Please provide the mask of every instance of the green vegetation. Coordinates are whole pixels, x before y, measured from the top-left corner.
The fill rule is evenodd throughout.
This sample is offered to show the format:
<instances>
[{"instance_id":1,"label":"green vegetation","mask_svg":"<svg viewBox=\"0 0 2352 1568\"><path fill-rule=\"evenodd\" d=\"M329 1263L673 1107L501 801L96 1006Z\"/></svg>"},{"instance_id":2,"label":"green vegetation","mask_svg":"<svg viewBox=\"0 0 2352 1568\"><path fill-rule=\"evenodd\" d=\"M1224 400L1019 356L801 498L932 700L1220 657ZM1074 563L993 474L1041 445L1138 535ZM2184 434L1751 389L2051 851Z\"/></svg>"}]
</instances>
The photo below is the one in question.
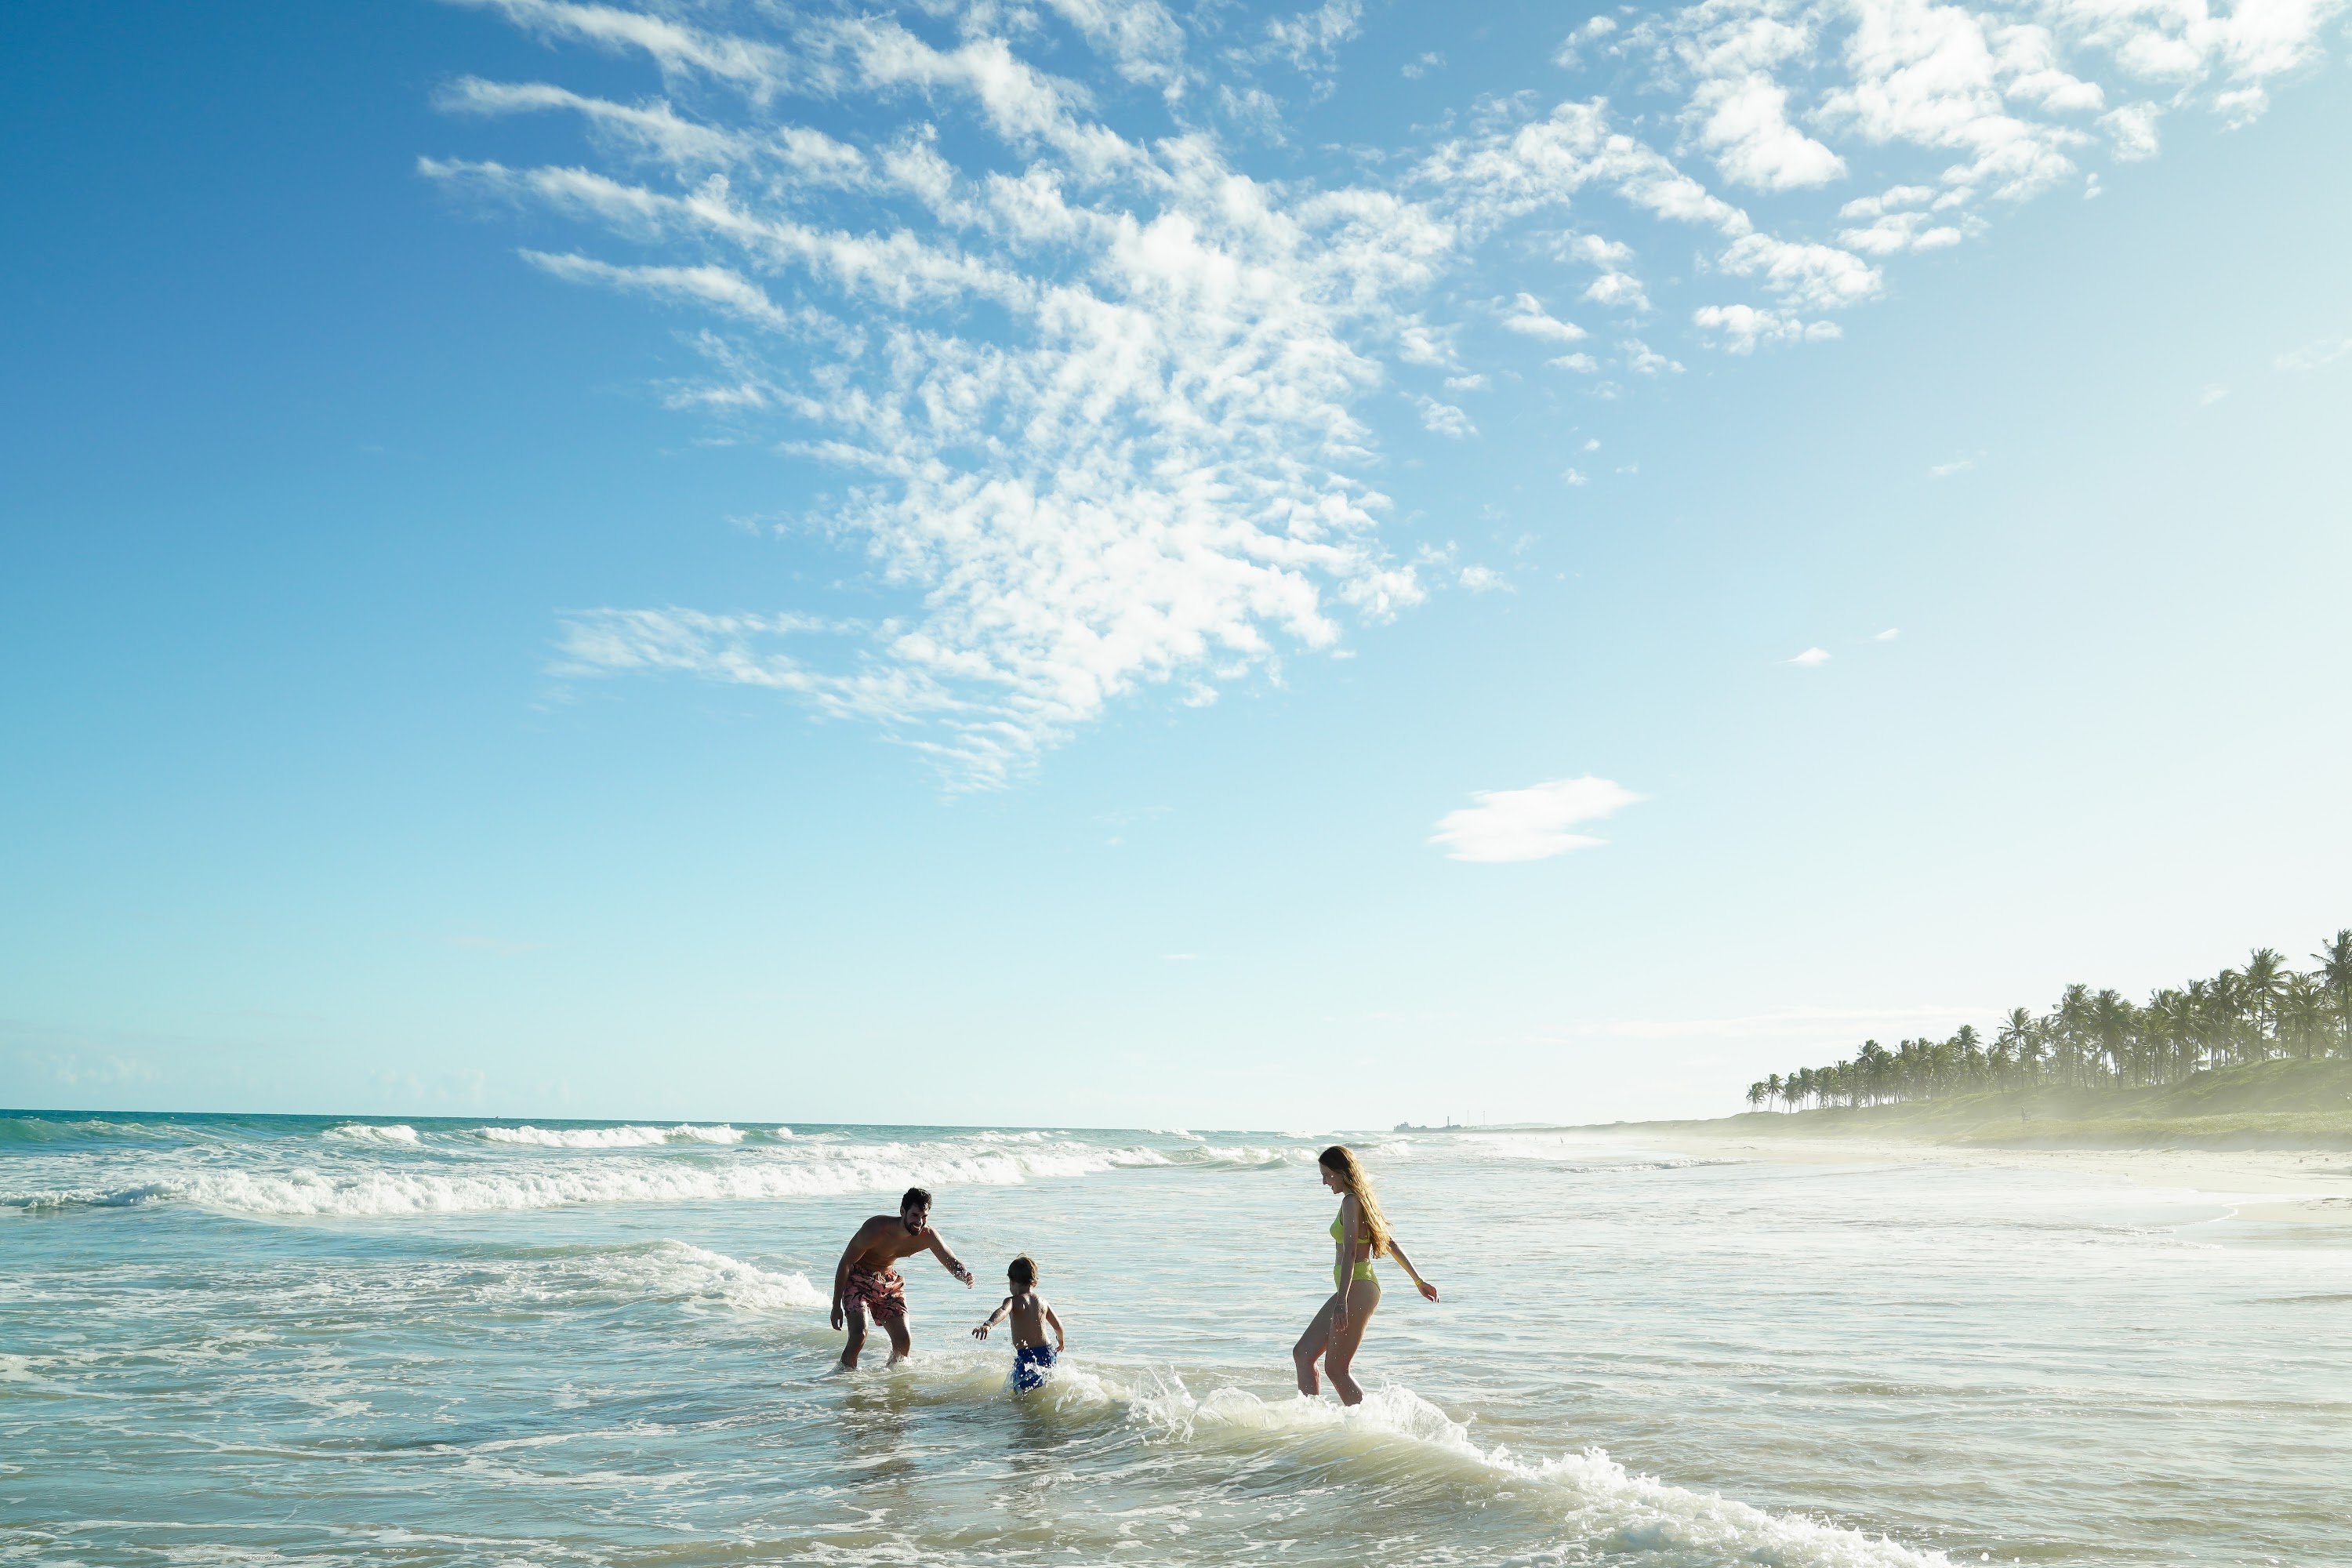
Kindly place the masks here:
<instances>
[{"instance_id":1,"label":"green vegetation","mask_svg":"<svg viewBox=\"0 0 2352 1568\"><path fill-rule=\"evenodd\" d=\"M2179 1082L2134 1087L2112 1081L2075 1087L2050 1083L1960 1092L1874 1105L1839 1105L1793 1113L1759 1111L1709 1121L1648 1124L1664 1130L1790 1137L1900 1139L1984 1146L2352 1149L2352 1059L2276 1058L2194 1072Z\"/></svg>"},{"instance_id":2,"label":"green vegetation","mask_svg":"<svg viewBox=\"0 0 2352 1568\"><path fill-rule=\"evenodd\" d=\"M2002 1100L2011 1118L2032 1116L2028 1100L2057 1091L2082 1113L2104 1121L2120 1114L2173 1119L2191 1111L2118 1110L2135 1090L2196 1089L2202 1079L2219 1083L2231 1070L2285 1059L2315 1064L2352 1059L2352 929L2346 929L2312 956L2319 966L2307 973L2289 971L2276 950L2256 949L2244 967L2157 992L2137 1007L2116 992L2069 985L2055 1008L2039 1017L2021 1006L2010 1012L1989 1043L1969 1025L1945 1040L1906 1039L1892 1049L1867 1039L1850 1060L1772 1076L1749 1087L1749 1105L1853 1111L1934 1105L1938 1115L1877 1119L1887 1129L1906 1120L1948 1121L1993 1109L1983 1101ZM2303 1081L2291 1072L2259 1081ZM2282 1105L2276 1114L2300 1113Z\"/></svg>"}]
</instances>

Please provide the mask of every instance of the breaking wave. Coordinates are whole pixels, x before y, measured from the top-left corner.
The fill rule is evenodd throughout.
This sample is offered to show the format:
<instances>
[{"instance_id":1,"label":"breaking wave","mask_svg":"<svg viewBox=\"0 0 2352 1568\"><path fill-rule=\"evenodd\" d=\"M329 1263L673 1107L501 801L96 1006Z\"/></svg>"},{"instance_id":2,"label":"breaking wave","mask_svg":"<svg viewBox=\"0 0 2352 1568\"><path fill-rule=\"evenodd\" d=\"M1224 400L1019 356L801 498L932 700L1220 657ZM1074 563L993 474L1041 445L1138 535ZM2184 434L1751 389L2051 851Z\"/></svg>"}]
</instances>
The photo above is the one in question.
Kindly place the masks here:
<instances>
[{"instance_id":1,"label":"breaking wave","mask_svg":"<svg viewBox=\"0 0 2352 1568\"><path fill-rule=\"evenodd\" d=\"M215 1168L161 1171L122 1184L0 1193L0 1205L26 1210L126 1206L166 1201L264 1216L399 1216L534 1210L589 1205L751 1202L895 1191L906 1186L1016 1185L1034 1180L1081 1177L1129 1167L1169 1164L1168 1157L1150 1148L1100 1149L1074 1144L1006 1149L975 1142L962 1146L897 1144L836 1146L783 1158L780 1151L730 1154L723 1162L692 1162L648 1152L631 1159L421 1167L406 1162L344 1170Z\"/></svg>"},{"instance_id":2,"label":"breaking wave","mask_svg":"<svg viewBox=\"0 0 2352 1568\"><path fill-rule=\"evenodd\" d=\"M323 1136L351 1142L414 1147L420 1145L419 1134L414 1127L400 1123L384 1124L355 1122L343 1124L329 1129Z\"/></svg>"},{"instance_id":3,"label":"breaking wave","mask_svg":"<svg viewBox=\"0 0 2352 1568\"><path fill-rule=\"evenodd\" d=\"M475 1130L472 1135L489 1142L553 1148L578 1149L644 1148L676 1142L733 1145L743 1142L747 1133L730 1125L681 1124L669 1128L638 1125L547 1129L527 1124L513 1127L486 1126Z\"/></svg>"},{"instance_id":4,"label":"breaking wave","mask_svg":"<svg viewBox=\"0 0 2352 1568\"><path fill-rule=\"evenodd\" d=\"M1307 1441L1337 1447L1345 1453L1402 1461L1433 1479L1537 1498L1575 1545L1578 1562L1590 1554L1675 1568L1712 1568L1724 1563L1761 1563L1781 1568L1947 1568L1948 1558L1942 1552L1915 1550L1885 1538L1800 1516L1780 1514L1629 1471L1598 1447L1556 1458L1521 1458L1501 1447L1484 1448L1471 1439L1467 1427L1407 1388L1376 1389L1355 1409L1302 1397L1266 1399L1241 1388L1223 1387L1196 1397L1176 1377L1161 1376L1132 1394L1129 1418L1160 1441L1255 1449L1272 1444Z\"/></svg>"}]
</instances>

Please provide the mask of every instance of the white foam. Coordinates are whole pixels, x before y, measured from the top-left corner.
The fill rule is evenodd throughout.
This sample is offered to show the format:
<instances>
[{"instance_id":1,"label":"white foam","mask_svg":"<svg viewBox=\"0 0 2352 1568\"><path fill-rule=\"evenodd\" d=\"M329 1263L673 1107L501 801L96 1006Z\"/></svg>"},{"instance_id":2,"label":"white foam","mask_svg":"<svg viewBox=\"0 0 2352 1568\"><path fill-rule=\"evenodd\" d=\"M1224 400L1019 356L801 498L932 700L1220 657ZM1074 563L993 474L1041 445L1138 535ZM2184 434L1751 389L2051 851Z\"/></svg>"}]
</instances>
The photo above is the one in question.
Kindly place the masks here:
<instances>
[{"instance_id":1,"label":"white foam","mask_svg":"<svg viewBox=\"0 0 2352 1568\"><path fill-rule=\"evenodd\" d=\"M326 1131L325 1137L361 1142L371 1142L408 1146L419 1145L419 1135L415 1128L406 1124L378 1124L355 1122L336 1126Z\"/></svg>"},{"instance_id":2,"label":"white foam","mask_svg":"<svg viewBox=\"0 0 2352 1568\"><path fill-rule=\"evenodd\" d=\"M618 1271L636 1277L649 1291L672 1297L713 1302L732 1310L765 1313L798 1312L830 1307L830 1298L801 1273L768 1270L721 1253L682 1242L666 1241L647 1251L629 1256Z\"/></svg>"},{"instance_id":3,"label":"white foam","mask_svg":"<svg viewBox=\"0 0 2352 1568\"><path fill-rule=\"evenodd\" d=\"M475 1135L490 1142L551 1148L582 1149L643 1148L680 1142L732 1146L744 1141L745 1132L729 1125L709 1126L683 1124L668 1128L641 1125L548 1129L528 1124L515 1127L485 1126L475 1130Z\"/></svg>"},{"instance_id":4,"label":"white foam","mask_svg":"<svg viewBox=\"0 0 2352 1568\"><path fill-rule=\"evenodd\" d=\"M1949 1568L1944 1552L1910 1549L1887 1539L1799 1516L1782 1515L1630 1472L1598 1447L1559 1458L1520 1461L1502 1447L1482 1448L1470 1438L1467 1428L1409 1390L1393 1387L1373 1391L1354 1409L1304 1396L1269 1401L1245 1390L1225 1386L1196 1399L1177 1379L1162 1376L1134 1395L1130 1416L1164 1440L1192 1442L1327 1435L1355 1445L1417 1447L1427 1460L1538 1489L1576 1540L1609 1555L1637 1553L1676 1568L1709 1568L1727 1563L1769 1563L1780 1568Z\"/></svg>"},{"instance_id":5,"label":"white foam","mask_svg":"<svg viewBox=\"0 0 2352 1568\"><path fill-rule=\"evenodd\" d=\"M347 1169L169 1169L121 1187L0 1193L0 1205L37 1209L183 1201L211 1208L264 1215L363 1217L533 1210L583 1205L769 1201L901 1190L907 1186L1017 1185L1032 1180L1083 1177L1136 1164L1166 1163L1165 1157L1149 1150L1105 1150L1075 1144L1003 1149L975 1142L960 1146L908 1144L807 1146L745 1152L715 1165L650 1156L543 1163L535 1159L478 1167L418 1167L408 1162Z\"/></svg>"}]
</instances>

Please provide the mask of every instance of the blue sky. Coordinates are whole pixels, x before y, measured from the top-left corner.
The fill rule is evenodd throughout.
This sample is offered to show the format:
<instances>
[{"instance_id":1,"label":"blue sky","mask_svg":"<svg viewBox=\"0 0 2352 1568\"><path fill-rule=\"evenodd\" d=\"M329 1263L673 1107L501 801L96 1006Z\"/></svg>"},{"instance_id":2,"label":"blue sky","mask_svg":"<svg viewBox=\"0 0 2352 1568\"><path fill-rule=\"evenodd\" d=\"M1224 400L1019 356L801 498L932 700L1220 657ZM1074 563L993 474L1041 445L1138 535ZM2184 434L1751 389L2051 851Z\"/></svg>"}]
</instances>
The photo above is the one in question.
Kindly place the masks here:
<instances>
[{"instance_id":1,"label":"blue sky","mask_svg":"<svg viewBox=\"0 0 2352 1568\"><path fill-rule=\"evenodd\" d=\"M2352 103L2342 6L1732 3L1656 10L1384 5L580 5L510 0L340 9L18 8L0 22L7 195L0 719L0 1102L22 1105L1280 1127L1722 1112L1761 1074L2050 999L2072 979L2141 993L2274 944L2297 959L2352 916L2352 729L2343 722L2352 574Z\"/></svg>"}]
</instances>

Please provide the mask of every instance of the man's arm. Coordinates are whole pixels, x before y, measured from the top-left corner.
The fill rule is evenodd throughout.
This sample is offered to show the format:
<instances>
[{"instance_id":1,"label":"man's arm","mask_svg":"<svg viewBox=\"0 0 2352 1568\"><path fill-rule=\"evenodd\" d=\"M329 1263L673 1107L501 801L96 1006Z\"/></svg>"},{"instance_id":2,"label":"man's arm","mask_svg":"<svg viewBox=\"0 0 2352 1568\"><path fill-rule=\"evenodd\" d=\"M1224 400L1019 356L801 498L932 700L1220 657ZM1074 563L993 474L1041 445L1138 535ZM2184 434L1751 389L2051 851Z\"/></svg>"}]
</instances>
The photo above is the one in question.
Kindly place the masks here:
<instances>
[{"instance_id":1,"label":"man's arm","mask_svg":"<svg viewBox=\"0 0 2352 1568\"><path fill-rule=\"evenodd\" d=\"M950 1250L940 1234L934 1228L929 1230L929 1248L950 1273L966 1284L969 1289L976 1283L971 1273Z\"/></svg>"},{"instance_id":2,"label":"man's arm","mask_svg":"<svg viewBox=\"0 0 2352 1568\"><path fill-rule=\"evenodd\" d=\"M1043 1316L1045 1321L1054 1331L1056 1342L1055 1351L1057 1355L1066 1352L1066 1343L1063 1327L1057 1316L1049 1305L1044 1305L1043 1310Z\"/></svg>"}]
</instances>

